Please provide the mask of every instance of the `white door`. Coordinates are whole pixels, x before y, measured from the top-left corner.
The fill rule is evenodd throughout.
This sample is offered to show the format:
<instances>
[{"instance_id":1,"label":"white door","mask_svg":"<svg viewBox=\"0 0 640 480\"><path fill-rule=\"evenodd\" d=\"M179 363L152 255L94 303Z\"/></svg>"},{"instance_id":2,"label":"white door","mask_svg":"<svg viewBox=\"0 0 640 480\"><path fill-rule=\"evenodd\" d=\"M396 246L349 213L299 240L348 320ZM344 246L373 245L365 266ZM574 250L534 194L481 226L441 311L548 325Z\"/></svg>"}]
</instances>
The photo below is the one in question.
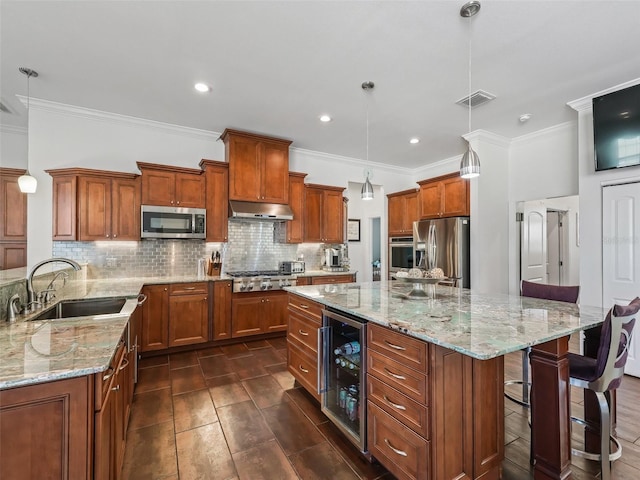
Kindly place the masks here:
<instances>
[{"instance_id":1,"label":"white door","mask_svg":"<svg viewBox=\"0 0 640 480\"><path fill-rule=\"evenodd\" d=\"M640 182L620 185L603 187L603 301L605 307L609 307L615 303L626 304L640 294ZM632 342L625 372L635 376L640 376L640 325L636 324L632 338Z\"/></svg>"},{"instance_id":2,"label":"white door","mask_svg":"<svg viewBox=\"0 0 640 480\"><path fill-rule=\"evenodd\" d=\"M547 211L546 207L543 201L532 201L530 202L524 202L521 242L521 279L533 282L538 282L545 283L547 277L546 273L547 253L547 237L546 233L547 223L546 219Z\"/></svg>"},{"instance_id":3,"label":"white door","mask_svg":"<svg viewBox=\"0 0 640 480\"><path fill-rule=\"evenodd\" d=\"M561 285L561 252L560 229L560 212L554 211L547 211L547 277L546 284Z\"/></svg>"}]
</instances>

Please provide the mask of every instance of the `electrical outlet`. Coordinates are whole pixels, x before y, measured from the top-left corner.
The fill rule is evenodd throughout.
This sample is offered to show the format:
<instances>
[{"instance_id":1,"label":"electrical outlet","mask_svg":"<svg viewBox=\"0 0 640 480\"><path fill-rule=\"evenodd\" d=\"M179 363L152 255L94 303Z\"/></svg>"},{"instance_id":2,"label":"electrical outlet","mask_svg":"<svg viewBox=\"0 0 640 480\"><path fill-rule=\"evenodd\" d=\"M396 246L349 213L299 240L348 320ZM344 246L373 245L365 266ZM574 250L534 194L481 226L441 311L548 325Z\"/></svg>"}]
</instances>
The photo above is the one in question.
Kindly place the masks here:
<instances>
[{"instance_id":1,"label":"electrical outlet","mask_svg":"<svg viewBox=\"0 0 640 480\"><path fill-rule=\"evenodd\" d=\"M106 268L117 268L117 258L112 257L108 257L107 259L106 257L106 264L105 262Z\"/></svg>"}]
</instances>

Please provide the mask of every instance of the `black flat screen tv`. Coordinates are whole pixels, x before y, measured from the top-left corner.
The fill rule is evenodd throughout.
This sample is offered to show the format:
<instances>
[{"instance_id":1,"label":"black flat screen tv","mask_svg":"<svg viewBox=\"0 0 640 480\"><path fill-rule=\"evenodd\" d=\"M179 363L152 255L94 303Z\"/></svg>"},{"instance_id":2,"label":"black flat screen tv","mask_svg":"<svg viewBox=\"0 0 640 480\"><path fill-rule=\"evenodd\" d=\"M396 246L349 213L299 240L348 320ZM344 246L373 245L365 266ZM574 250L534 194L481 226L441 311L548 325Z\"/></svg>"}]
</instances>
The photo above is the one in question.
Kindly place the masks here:
<instances>
[{"instance_id":1,"label":"black flat screen tv","mask_svg":"<svg viewBox=\"0 0 640 480\"><path fill-rule=\"evenodd\" d=\"M602 96L593 98L592 102L593 110L594 147L595 155L595 170L599 171L640 165L640 84Z\"/></svg>"}]
</instances>

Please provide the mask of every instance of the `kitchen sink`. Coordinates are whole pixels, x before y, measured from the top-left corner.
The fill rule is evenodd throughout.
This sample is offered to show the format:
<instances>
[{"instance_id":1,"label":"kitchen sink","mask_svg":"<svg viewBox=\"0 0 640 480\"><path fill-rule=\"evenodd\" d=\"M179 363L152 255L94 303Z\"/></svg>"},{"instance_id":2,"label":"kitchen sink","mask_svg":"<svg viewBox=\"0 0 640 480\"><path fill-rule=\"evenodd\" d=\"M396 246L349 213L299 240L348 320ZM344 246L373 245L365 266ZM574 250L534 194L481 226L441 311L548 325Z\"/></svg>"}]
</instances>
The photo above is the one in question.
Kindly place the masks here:
<instances>
[{"instance_id":1,"label":"kitchen sink","mask_svg":"<svg viewBox=\"0 0 640 480\"><path fill-rule=\"evenodd\" d=\"M38 320L68 318L86 316L126 313L124 308L128 300L136 301L136 299L128 299L121 296L116 298L100 298L72 300L62 300L52 307L35 316L30 320Z\"/></svg>"}]
</instances>

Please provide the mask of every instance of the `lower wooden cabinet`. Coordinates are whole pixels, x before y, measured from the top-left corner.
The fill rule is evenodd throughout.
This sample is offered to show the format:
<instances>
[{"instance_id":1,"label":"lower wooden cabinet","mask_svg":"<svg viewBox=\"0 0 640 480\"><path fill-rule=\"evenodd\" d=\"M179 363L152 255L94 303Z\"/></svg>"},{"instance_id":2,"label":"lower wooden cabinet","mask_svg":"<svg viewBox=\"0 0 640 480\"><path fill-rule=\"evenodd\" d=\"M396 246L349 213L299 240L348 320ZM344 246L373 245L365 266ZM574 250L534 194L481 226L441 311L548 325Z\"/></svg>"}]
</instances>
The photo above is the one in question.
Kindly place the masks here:
<instances>
[{"instance_id":1,"label":"lower wooden cabinet","mask_svg":"<svg viewBox=\"0 0 640 480\"><path fill-rule=\"evenodd\" d=\"M293 294L289 294L288 301L288 327L287 331L288 353L288 370L305 389L319 401L320 397L318 390L318 343L319 329L322 323L322 305Z\"/></svg>"},{"instance_id":2,"label":"lower wooden cabinet","mask_svg":"<svg viewBox=\"0 0 640 480\"><path fill-rule=\"evenodd\" d=\"M209 340L209 295L207 282L196 282L166 285L149 285L144 287L143 292L147 297L147 301L143 304L142 323L142 352L166 349L170 347L202 343Z\"/></svg>"},{"instance_id":3,"label":"lower wooden cabinet","mask_svg":"<svg viewBox=\"0 0 640 480\"><path fill-rule=\"evenodd\" d=\"M268 333L286 331L287 329L287 311L288 297L286 292L282 291L270 292L241 293L232 296L232 338Z\"/></svg>"},{"instance_id":4,"label":"lower wooden cabinet","mask_svg":"<svg viewBox=\"0 0 640 480\"><path fill-rule=\"evenodd\" d=\"M90 471L92 448L90 412L94 411L89 402L90 398L89 391L93 384L92 379L86 376L3 390L0 394L0 443L2 450L0 465L0 478L13 480L42 479L78 480L93 478Z\"/></svg>"},{"instance_id":5,"label":"lower wooden cabinet","mask_svg":"<svg viewBox=\"0 0 640 480\"><path fill-rule=\"evenodd\" d=\"M231 316L232 282L227 280L214 282L213 287L213 329L212 340L221 340L231 338L232 333Z\"/></svg>"}]
</instances>

